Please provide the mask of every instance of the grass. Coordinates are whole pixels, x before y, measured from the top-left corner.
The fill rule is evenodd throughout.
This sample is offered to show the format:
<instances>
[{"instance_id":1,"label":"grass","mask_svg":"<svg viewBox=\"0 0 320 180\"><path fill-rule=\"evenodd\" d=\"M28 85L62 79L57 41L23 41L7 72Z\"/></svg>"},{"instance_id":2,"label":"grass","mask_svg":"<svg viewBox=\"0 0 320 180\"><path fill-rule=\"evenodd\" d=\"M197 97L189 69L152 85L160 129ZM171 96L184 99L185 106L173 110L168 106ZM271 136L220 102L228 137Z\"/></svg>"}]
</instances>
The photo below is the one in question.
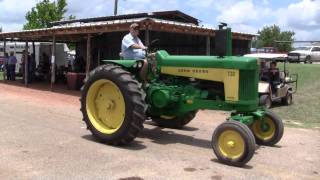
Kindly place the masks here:
<instances>
[{"instance_id":1,"label":"grass","mask_svg":"<svg viewBox=\"0 0 320 180\"><path fill-rule=\"evenodd\" d=\"M294 104L287 106L277 106L277 105L273 108L271 110L278 114L284 121L287 126L295 127L314 128L320 128L320 64L287 64L287 68L291 74L296 73L299 75L298 84L298 89L297 93L293 95L294 100ZM283 66L282 64L278 64L279 67Z\"/></svg>"}]
</instances>

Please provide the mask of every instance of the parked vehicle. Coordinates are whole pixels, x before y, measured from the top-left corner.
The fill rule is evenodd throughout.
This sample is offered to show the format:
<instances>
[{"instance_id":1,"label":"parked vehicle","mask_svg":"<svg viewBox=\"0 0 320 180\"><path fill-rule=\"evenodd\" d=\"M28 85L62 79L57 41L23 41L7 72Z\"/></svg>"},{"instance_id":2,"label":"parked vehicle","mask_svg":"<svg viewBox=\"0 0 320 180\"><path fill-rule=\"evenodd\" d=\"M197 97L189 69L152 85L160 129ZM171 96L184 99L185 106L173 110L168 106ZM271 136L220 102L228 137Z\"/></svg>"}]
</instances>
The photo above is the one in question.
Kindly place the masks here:
<instances>
[{"instance_id":1,"label":"parked vehicle","mask_svg":"<svg viewBox=\"0 0 320 180\"><path fill-rule=\"evenodd\" d=\"M276 62L277 56L268 54L249 54L245 57L255 57L259 59L260 63L260 72L259 79L260 79L258 88L259 96L259 105L265 105L266 108L271 108L273 103L280 100L282 104L287 105L291 105L293 102L293 95L297 90L298 74L289 74L289 72L286 68L287 61L284 61L283 66L284 66L282 71L278 70L276 74L276 79L270 78L270 73L269 71L271 62Z\"/></svg>"},{"instance_id":2,"label":"parked vehicle","mask_svg":"<svg viewBox=\"0 0 320 180\"><path fill-rule=\"evenodd\" d=\"M255 58L264 57L273 58L275 61L282 62L286 60L287 58L287 52L282 52L278 51L275 47L262 47L257 49L255 48L251 48L250 55L251 53L252 57L257 57ZM247 57L250 57L249 53L248 55L247 53Z\"/></svg>"},{"instance_id":3,"label":"parked vehicle","mask_svg":"<svg viewBox=\"0 0 320 180\"><path fill-rule=\"evenodd\" d=\"M6 52L11 53L9 52L13 52L16 57L18 61L16 67L16 72L19 73L19 69L21 72L21 59L23 50L25 50L25 43L19 42L7 42L6 45ZM52 47L51 43L47 43L41 42L42 43L36 42L35 45L35 58L36 66L37 68L43 59L43 55L45 54L49 58L48 61L51 57L51 47ZM66 65L69 49L67 45L63 43L57 43L56 46L55 62L58 67ZM30 55L34 53L32 47L32 43L28 43L28 51ZM4 56L4 50L3 43L0 43L0 56Z\"/></svg>"},{"instance_id":4,"label":"parked vehicle","mask_svg":"<svg viewBox=\"0 0 320 180\"><path fill-rule=\"evenodd\" d=\"M295 50L288 53L288 61L291 62L295 62L299 63L302 62L307 63L320 62L320 46L302 46L304 47L299 47L295 49Z\"/></svg>"}]
</instances>

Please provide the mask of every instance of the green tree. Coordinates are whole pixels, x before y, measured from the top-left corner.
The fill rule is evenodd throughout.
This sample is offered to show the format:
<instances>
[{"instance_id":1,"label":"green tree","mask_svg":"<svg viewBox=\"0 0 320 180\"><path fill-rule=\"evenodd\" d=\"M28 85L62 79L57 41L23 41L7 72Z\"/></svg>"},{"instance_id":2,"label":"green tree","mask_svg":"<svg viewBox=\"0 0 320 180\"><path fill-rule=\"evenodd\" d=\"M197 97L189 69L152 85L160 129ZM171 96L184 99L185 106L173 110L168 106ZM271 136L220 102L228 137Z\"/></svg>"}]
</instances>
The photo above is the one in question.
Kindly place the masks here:
<instances>
[{"instance_id":1,"label":"green tree","mask_svg":"<svg viewBox=\"0 0 320 180\"><path fill-rule=\"evenodd\" d=\"M26 17L25 15L27 21L23 28L24 30L33 29L44 28L51 27L50 22L62 20L64 16L67 11L67 4L66 0L59 0L51 2L48 0L44 0L36 4L36 6L31 9L31 10L27 12ZM67 19L75 19L75 16L70 15Z\"/></svg>"},{"instance_id":2,"label":"green tree","mask_svg":"<svg viewBox=\"0 0 320 180\"><path fill-rule=\"evenodd\" d=\"M2 27L0 27L0 32L2 32Z\"/></svg>"},{"instance_id":3,"label":"green tree","mask_svg":"<svg viewBox=\"0 0 320 180\"><path fill-rule=\"evenodd\" d=\"M259 36L258 37L257 42L254 42L258 48L265 47L275 47L278 51L285 52L292 50L292 41L294 41L294 39L293 37L295 33L292 31L281 31L280 27L276 25L271 25L273 26L268 26L264 27L261 31L258 31ZM290 42L286 42L278 43L275 41L288 41Z\"/></svg>"}]
</instances>

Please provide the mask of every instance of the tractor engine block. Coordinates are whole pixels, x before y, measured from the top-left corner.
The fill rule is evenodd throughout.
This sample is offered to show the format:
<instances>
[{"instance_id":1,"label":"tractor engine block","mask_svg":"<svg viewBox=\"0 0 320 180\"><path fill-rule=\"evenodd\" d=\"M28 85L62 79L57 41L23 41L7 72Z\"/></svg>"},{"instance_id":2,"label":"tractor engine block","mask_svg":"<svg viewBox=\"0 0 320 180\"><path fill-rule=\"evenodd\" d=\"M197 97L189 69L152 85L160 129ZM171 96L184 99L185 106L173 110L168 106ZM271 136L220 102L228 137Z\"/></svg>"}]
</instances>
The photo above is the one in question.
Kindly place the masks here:
<instances>
[{"instance_id":1,"label":"tractor engine block","mask_svg":"<svg viewBox=\"0 0 320 180\"><path fill-rule=\"evenodd\" d=\"M171 109L176 107L180 104L183 103L187 103L191 104L195 98L201 98L206 99L208 95L208 91L204 90L201 90L197 88L193 85L189 83L183 83L183 80L180 84L178 83L174 84L170 83L167 84L164 82L151 83L147 89L147 102L155 109Z\"/></svg>"}]
</instances>

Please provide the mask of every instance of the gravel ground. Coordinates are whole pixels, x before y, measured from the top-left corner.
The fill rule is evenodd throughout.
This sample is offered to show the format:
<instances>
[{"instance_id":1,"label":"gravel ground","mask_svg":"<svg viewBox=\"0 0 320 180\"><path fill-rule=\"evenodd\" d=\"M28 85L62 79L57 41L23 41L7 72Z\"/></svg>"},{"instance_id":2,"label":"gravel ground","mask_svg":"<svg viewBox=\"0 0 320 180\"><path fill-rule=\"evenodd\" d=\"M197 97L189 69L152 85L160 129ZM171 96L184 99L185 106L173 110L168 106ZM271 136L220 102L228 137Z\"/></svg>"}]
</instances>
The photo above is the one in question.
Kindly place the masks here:
<instances>
[{"instance_id":1,"label":"gravel ground","mask_svg":"<svg viewBox=\"0 0 320 180\"><path fill-rule=\"evenodd\" d=\"M81 120L82 116L80 112L79 93L74 92L70 95L14 86L0 83L0 179L129 179L231 179L320 179L320 130L285 128L285 135L276 147L257 146L256 153L249 163L243 168L231 167L218 163L210 146L210 140L215 127L225 120L228 114L223 112L207 111L200 111L192 122L182 130L177 130L158 128L150 122L146 122L144 131L131 145L123 147L113 147L96 142Z\"/></svg>"}]
</instances>

